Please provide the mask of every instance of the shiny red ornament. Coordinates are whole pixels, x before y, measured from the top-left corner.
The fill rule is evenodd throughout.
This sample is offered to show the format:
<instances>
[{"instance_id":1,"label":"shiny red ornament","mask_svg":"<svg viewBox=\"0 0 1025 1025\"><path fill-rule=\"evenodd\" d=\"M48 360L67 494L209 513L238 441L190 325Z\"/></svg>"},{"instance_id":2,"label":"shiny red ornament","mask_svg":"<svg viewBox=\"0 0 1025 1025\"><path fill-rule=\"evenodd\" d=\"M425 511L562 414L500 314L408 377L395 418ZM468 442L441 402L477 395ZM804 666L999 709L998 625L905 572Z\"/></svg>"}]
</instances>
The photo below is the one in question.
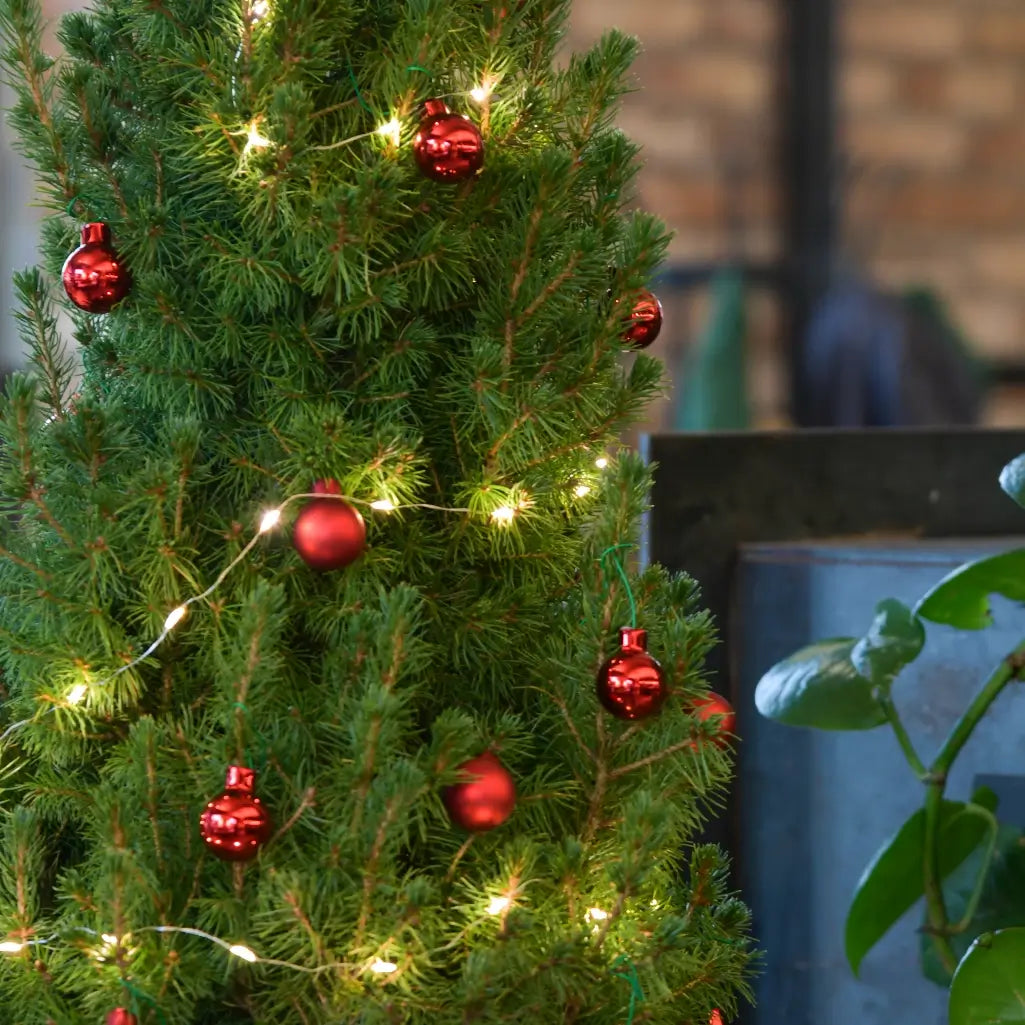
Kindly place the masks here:
<instances>
[{"instance_id":1,"label":"shiny red ornament","mask_svg":"<svg viewBox=\"0 0 1025 1025\"><path fill-rule=\"evenodd\" d=\"M715 692L709 692L706 696L693 700L691 707L693 714L702 722L707 721L717 716L721 716L717 728L715 743L721 746L728 744L736 723L736 714L731 704L722 696Z\"/></svg>"},{"instance_id":2,"label":"shiny red ornament","mask_svg":"<svg viewBox=\"0 0 1025 1025\"><path fill-rule=\"evenodd\" d=\"M76 305L87 312L97 314L105 313L128 294L132 283L130 273L112 246L110 227L101 221L84 225L82 232L82 244L69 255L62 268L62 282L69 297Z\"/></svg>"},{"instance_id":3,"label":"shiny red ornament","mask_svg":"<svg viewBox=\"0 0 1025 1025\"><path fill-rule=\"evenodd\" d=\"M635 720L650 717L659 711L668 694L660 664L646 651L647 635L645 630L631 627L621 627L620 632L620 650L603 664L597 675L597 695L603 706L612 714L620 719Z\"/></svg>"},{"instance_id":4,"label":"shiny red ornament","mask_svg":"<svg viewBox=\"0 0 1025 1025\"><path fill-rule=\"evenodd\" d=\"M469 831L486 831L501 825L512 813L515 807L516 795L515 783L511 775L494 753L488 751L464 763L459 770L468 780L447 787L443 794L443 800L453 823Z\"/></svg>"},{"instance_id":5,"label":"shiny red ornament","mask_svg":"<svg viewBox=\"0 0 1025 1025\"><path fill-rule=\"evenodd\" d=\"M334 498L310 500L298 515L293 528L293 545L301 557L311 568L321 572L343 568L358 559L364 550L366 537L365 524L360 512L343 500ZM318 480L313 486L313 493L329 495L340 495L340 487L335 480Z\"/></svg>"},{"instance_id":6,"label":"shiny red ornament","mask_svg":"<svg viewBox=\"0 0 1025 1025\"><path fill-rule=\"evenodd\" d=\"M622 339L635 349L642 349L648 347L656 340L662 327L663 313L661 304L657 297L649 291L645 290L640 294L631 311L628 324L622 334Z\"/></svg>"},{"instance_id":7,"label":"shiny red ornament","mask_svg":"<svg viewBox=\"0 0 1025 1025\"><path fill-rule=\"evenodd\" d=\"M106 1025L138 1025L138 1020L136 1016L124 1007L116 1007L107 1014L106 1019Z\"/></svg>"},{"instance_id":8,"label":"shiny red ornament","mask_svg":"<svg viewBox=\"0 0 1025 1025\"><path fill-rule=\"evenodd\" d=\"M434 180L444 182L457 182L472 178L483 165L484 155L483 139L480 130L468 117L450 111L440 99L429 99L424 104L425 116L413 141L413 150L417 165L423 174Z\"/></svg>"},{"instance_id":9,"label":"shiny red ornament","mask_svg":"<svg viewBox=\"0 0 1025 1025\"><path fill-rule=\"evenodd\" d=\"M200 818L200 829L203 840L212 853L223 860L246 861L255 857L262 845L269 839L272 829L272 821L268 812L253 792L255 775L253 769L232 765L227 768L225 790L221 795L208 803Z\"/></svg>"},{"instance_id":10,"label":"shiny red ornament","mask_svg":"<svg viewBox=\"0 0 1025 1025\"><path fill-rule=\"evenodd\" d=\"M717 1008L712 1010L709 1020L709 1025L724 1025L724 1021L720 1011Z\"/></svg>"}]
</instances>

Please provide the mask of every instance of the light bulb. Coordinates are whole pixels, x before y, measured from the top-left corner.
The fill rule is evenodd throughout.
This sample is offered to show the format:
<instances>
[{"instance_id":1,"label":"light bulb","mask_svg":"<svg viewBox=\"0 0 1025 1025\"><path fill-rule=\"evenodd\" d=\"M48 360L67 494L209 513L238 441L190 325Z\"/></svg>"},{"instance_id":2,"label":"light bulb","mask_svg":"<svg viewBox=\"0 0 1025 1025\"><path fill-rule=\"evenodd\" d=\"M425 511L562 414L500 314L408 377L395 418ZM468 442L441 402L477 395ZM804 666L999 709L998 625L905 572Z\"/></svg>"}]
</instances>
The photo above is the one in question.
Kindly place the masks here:
<instances>
[{"instance_id":1,"label":"light bulb","mask_svg":"<svg viewBox=\"0 0 1025 1025\"><path fill-rule=\"evenodd\" d=\"M182 605L172 610L167 616L164 622L164 631L171 631L184 617L187 611L186 606Z\"/></svg>"},{"instance_id":2,"label":"light bulb","mask_svg":"<svg viewBox=\"0 0 1025 1025\"><path fill-rule=\"evenodd\" d=\"M591 491L591 486L584 484L579 484L574 489L574 495L578 498L586 497Z\"/></svg>"},{"instance_id":3,"label":"light bulb","mask_svg":"<svg viewBox=\"0 0 1025 1025\"><path fill-rule=\"evenodd\" d=\"M609 916L608 912L596 907L593 907L588 910L586 917L595 922L606 920Z\"/></svg>"},{"instance_id":4,"label":"light bulb","mask_svg":"<svg viewBox=\"0 0 1025 1025\"><path fill-rule=\"evenodd\" d=\"M265 17L269 12L269 0L254 0L250 10L252 19L257 20Z\"/></svg>"},{"instance_id":5,"label":"light bulb","mask_svg":"<svg viewBox=\"0 0 1025 1025\"><path fill-rule=\"evenodd\" d=\"M393 144L397 146L400 142L401 130L402 125L398 119L393 118L377 128L377 134L388 137Z\"/></svg>"},{"instance_id":6,"label":"light bulb","mask_svg":"<svg viewBox=\"0 0 1025 1025\"><path fill-rule=\"evenodd\" d=\"M113 945L117 945L118 939L116 935L109 933L101 934L103 940L108 944Z\"/></svg>"},{"instance_id":7,"label":"light bulb","mask_svg":"<svg viewBox=\"0 0 1025 1025\"><path fill-rule=\"evenodd\" d=\"M484 75L481 81L480 85L470 90L470 96L479 104L484 103L492 94L497 79L489 75Z\"/></svg>"},{"instance_id":8,"label":"light bulb","mask_svg":"<svg viewBox=\"0 0 1025 1025\"><path fill-rule=\"evenodd\" d=\"M487 912L492 915L498 915L503 913L512 903L511 899L507 897L501 896L492 898L488 906Z\"/></svg>"},{"instance_id":9,"label":"light bulb","mask_svg":"<svg viewBox=\"0 0 1025 1025\"><path fill-rule=\"evenodd\" d=\"M600 469L605 469L608 465L609 461L607 457L602 456L595 460L595 466Z\"/></svg>"},{"instance_id":10,"label":"light bulb","mask_svg":"<svg viewBox=\"0 0 1025 1025\"><path fill-rule=\"evenodd\" d=\"M396 507L392 500L386 499L379 499L371 502L371 508L378 511L387 512L393 511Z\"/></svg>"},{"instance_id":11,"label":"light bulb","mask_svg":"<svg viewBox=\"0 0 1025 1025\"><path fill-rule=\"evenodd\" d=\"M69 692L66 699L69 704L76 705L80 703L86 696L88 689L85 684L76 684Z\"/></svg>"},{"instance_id":12,"label":"light bulb","mask_svg":"<svg viewBox=\"0 0 1025 1025\"><path fill-rule=\"evenodd\" d=\"M253 963L257 962L259 959L258 955L248 947L241 944L233 944L228 948L230 953L248 962Z\"/></svg>"},{"instance_id":13,"label":"light bulb","mask_svg":"<svg viewBox=\"0 0 1025 1025\"><path fill-rule=\"evenodd\" d=\"M492 511L491 518L497 523L504 525L508 525L513 521L516 511L513 507L503 505Z\"/></svg>"},{"instance_id":14,"label":"light bulb","mask_svg":"<svg viewBox=\"0 0 1025 1025\"><path fill-rule=\"evenodd\" d=\"M271 145L271 140L262 134L259 130L258 126L258 122L255 118L249 125L247 131L247 139L246 150L261 148L265 148Z\"/></svg>"},{"instance_id":15,"label":"light bulb","mask_svg":"<svg viewBox=\"0 0 1025 1025\"><path fill-rule=\"evenodd\" d=\"M266 533L279 524L281 516L281 510L277 508L266 511L263 515L260 522L259 529L260 534Z\"/></svg>"},{"instance_id":16,"label":"light bulb","mask_svg":"<svg viewBox=\"0 0 1025 1025\"><path fill-rule=\"evenodd\" d=\"M0 943L0 952L5 953L17 953L24 949L26 945L24 942L12 941L4 941Z\"/></svg>"},{"instance_id":17,"label":"light bulb","mask_svg":"<svg viewBox=\"0 0 1025 1025\"><path fill-rule=\"evenodd\" d=\"M394 963L378 959L370 965L370 970L379 974L390 974L396 971L398 966Z\"/></svg>"}]
</instances>

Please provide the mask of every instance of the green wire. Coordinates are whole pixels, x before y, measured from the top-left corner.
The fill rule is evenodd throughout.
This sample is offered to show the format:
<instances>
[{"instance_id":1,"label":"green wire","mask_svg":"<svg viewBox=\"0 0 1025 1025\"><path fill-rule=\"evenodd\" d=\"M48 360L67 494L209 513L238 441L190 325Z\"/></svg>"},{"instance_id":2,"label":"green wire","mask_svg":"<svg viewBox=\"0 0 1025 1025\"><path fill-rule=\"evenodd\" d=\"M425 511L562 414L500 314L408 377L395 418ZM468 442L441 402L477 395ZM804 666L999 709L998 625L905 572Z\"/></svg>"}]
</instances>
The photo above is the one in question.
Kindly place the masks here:
<instances>
[{"instance_id":1,"label":"green wire","mask_svg":"<svg viewBox=\"0 0 1025 1025\"><path fill-rule=\"evenodd\" d=\"M418 71L425 74L429 77L432 77L431 73L425 68L421 66L413 64L408 66L406 70L409 71Z\"/></svg>"},{"instance_id":2,"label":"green wire","mask_svg":"<svg viewBox=\"0 0 1025 1025\"><path fill-rule=\"evenodd\" d=\"M630 999L628 1009L628 1015L625 1025L632 1025L638 1002L644 1000L644 994L637 973L636 967L626 955L620 955L613 963L612 968L614 969L621 965L627 966L628 971L624 972L612 971L613 976L628 981L631 987Z\"/></svg>"},{"instance_id":3,"label":"green wire","mask_svg":"<svg viewBox=\"0 0 1025 1025\"><path fill-rule=\"evenodd\" d=\"M637 628L637 615L635 598L627 575L619 559L612 554L617 550L623 548L632 548L633 544L626 543L611 546L604 550L598 559L601 563L607 558L611 559L624 584L630 608L631 618L631 628Z\"/></svg>"},{"instance_id":4,"label":"green wire","mask_svg":"<svg viewBox=\"0 0 1025 1025\"><path fill-rule=\"evenodd\" d=\"M74 216L73 211L73 206L80 198L78 194L75 194L69 201L66 207L67 216L71 217Z\"/></svg>"},{"instance_id":5,"label":"green wire","mask_svg":"<svg viewBox=\"0 0 1025 1025\"><path fill-rule=\"evenodd\" d=\"M122 978L122 984L130 996L130 1002L132 1006L132 1011L137 1017L141 1016L140 1005L140 1001L147 1003L152 1007L156 1014L159 1021L165 1025L167 1020L159 1006L154 1000L141 990L134 986L128 979Z\"/></svg>"},{"instance_id":6,"label":"green wire","mask_svg":"<svg viewBox=\"0 0 1025 1025\"><path fill-rule=\"evenodd\" d=\"M361 91L352 66L351 61L347 61L347 68L350 79L353 85L356 96L359 102L367 112L376 117L376 113L369 105L363 96Z\"/></svg>"}]
</instances>

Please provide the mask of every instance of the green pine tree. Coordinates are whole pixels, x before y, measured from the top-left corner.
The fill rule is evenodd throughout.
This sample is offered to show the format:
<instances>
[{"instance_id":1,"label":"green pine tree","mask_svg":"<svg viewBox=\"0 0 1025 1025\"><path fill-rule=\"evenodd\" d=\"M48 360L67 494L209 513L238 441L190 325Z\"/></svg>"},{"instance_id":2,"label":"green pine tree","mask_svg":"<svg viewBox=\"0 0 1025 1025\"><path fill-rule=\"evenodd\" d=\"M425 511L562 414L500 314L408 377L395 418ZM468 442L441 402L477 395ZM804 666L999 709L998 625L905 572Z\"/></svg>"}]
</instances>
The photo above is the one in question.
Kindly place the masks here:
<instances>
[{"instance_id":1,"label":"green pine tree","mask_svg":"<svg viewBox=\"0 0 1025 1025\"><path fill-rule=\"evenodd\" d=\"M690 580L652 567L625 573L649 488L648 469L630 453L601 457L661 385L656 361L622 354L623 314L663 254L666 232L650 215L624 213L637 151L612 125L636 43L612 31L588 54L557 61L569 0L107 0L61 21L62 60L44 56L37 0L2 0L3 60L18 97L11 116L48 206L40 268L19 274L20 322L33 365L8 383L1 411L0 635L3 692L0 1000L10 1025L95 1025L106 1020L154 1025L503 1025L509 1023L704 1025L715 1007L732 1016L750 967L746 909L729 891L720 852L695 842L704 811L722 797L730 756L688 706L707 691L699 668L713 633ZM596 701L595 676L633 606L673 692L659 715L635 723L611 717ZM289 543L288 530L315 480L332 480L366 519L367 548L347 569L315 573ZM274 830L253 861L223 862L203 846L198 817L233 765L251 767ZM420 174L412 153L423 101L435 96L474 119L484 135L485 166L471 181L439 182ZM133 281L128 296L103 316L77 311L58 279L85 223L105 222ZM517 807L502 826L469 833L451 820L443 794L468 779L459 766L490 750L516 779ZM72 313L81 367L58 336L57 310ZM281 527L256 534L265 511L283 508ZM187 616L165 630L167 614L187 602Z\"/></svg>"}]
</instances>

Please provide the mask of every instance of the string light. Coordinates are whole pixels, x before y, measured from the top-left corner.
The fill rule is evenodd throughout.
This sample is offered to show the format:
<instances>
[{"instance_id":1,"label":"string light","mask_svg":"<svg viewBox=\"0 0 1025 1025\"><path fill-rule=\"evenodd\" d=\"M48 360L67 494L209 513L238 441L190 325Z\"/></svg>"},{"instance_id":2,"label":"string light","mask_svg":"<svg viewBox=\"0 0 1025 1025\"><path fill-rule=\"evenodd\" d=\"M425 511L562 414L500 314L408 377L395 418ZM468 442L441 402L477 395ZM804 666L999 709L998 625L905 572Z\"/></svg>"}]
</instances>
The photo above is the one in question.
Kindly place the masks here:
<instances>
[{"instance_id":1,"label":"string light","mask_svg":"<svg viewBox=\"0 0 1025 1025\"><path fill-rule=\"evenodd\" d=\"M163 630L169 632L184 618L187 612L187 607L184 605L180 605L169 613L164 621Z\"/></svg>"},{"instance_id":2,"label":"string light","mask_svg":"<svg viewBox=\"0 0 1025 1025\"><path fill-rule=\"evenodd\" d=\"M398 967L396 963L385 961L378 958L369 966L369 970L379 974L390 974L396 971Z\"/></svg>"},{"instance_id":3,"label":"string light","mask_svg":"<svg viewBox=\"0 0 1025 1025\"><path fill-rule=\"evenodd\" d=\"M376 130L377 134L388 138L394 145L398 146L400 142L402 124L398 119L394 118L379 126Z\"/></svg>"},{"instance_id":4,"label":"string light","mask_svg":"<svg viewBox=\"0 0 1025 1025\"><path fill-rule=\"evenodd\" d=\"M480 85L470 90L470 97L479 104L482 104L490 98L498 79L491 75L483 75Z\"/></svg>"},{"instance_id":5,"label":"string light","mask_svg":"<svg viewBox=\"0 0 1025 1025\"><path fill-rule=\"evenodd\" d=\"M254 21L264 18L269 12L270 5L268 0L254 0L250 10L251 17Z\"/></svg>"},{"instance_id":6,"label":"string light","mask_svg":"<svg viewBox=\"0 0 1025 1025\"><path fill-rule=\"evenodd\" d=\"M396 506L390 499L378 499L370 503L370 508L378 511L387 512L395 511Z\"/></svg>"},{"instance_id":7,"label":"string light","mask_svg":"<svg viewBox=\"0 0 1025 1025\"><path fill-rule=\"evenodd\" d=\"M272 145L272 140L263 135L259 130L259 119L255 119L247 126L247 140L245 151L247 153L253 149L265 148Z\"/></svg>"},{"instance_id":8,"label":"string light","mask_svg":"<svg viewBox=\"0 0 1025 1025\"><path fill-rule=\"evenodd\" d=\"M0 952L12 954L22 951L27 945L27 943L15 941L4 941L0 943Z\"/></svg>"},{"instance_id":9,"label":"string light","mask_svg":"<svg viewBox=\"0 0 1025 1025\"><path fill-rule=\"evenodd\" d=\"M589 494L592 490L590 486L586 484L579 484L574 489L574 495L578 498L582 498Z\"/></svg>"},{"instance_id":10,"label":"string light","mask_svg":"<svg viewBox=\"0 0 1025 1025\"><path fill-rule=\"evenodd\" d=\"M501 525L510 525L516 514L516 510L513 506L503 505L492 511L491 516L492 520Z\"/></svg>"},{"instance_id":11,"label":"string light","mask_svg":"<svg viewBox=\"0 0 1025 1025\"><path fill-rule=\"evenodd\" d=\"M500 896L491 899L487 908L488 915L499 915L506 911L512 903L510 897Z\"/></svg>"},{"instance_id":12,"label":"string light","mask_svg":"<svg viewBox=\"0 0 1025 1025\"><path fill-rule=\"evenodd\" d=\"M88 692L88 688L83 684L77 684L69 692L66 699L67 703L72 705L76 705L82 702Z\"/></svg>"},{"instance_id":13,"label":"string light","mask_svg":"<svg viewBox=\"0 0 1025 1025\"><path fill-rule=\"evenodd\" d=\"M228 952L241 959L250 963L257 963L260 959L256 953L250 948L242 944L233 944L228 947Z\"/></svg>"},{"instance_id":14,"label":"string light","mask_svg":"<svg viewBox=\"0 0 1025 1025\"><path fill-rule=\"evenodd\" d=\"M592 907L587 912L585 916L593 922L605 921L609 916L608 912L602 909L596 907Z\"/></svg>"},{"instance_id":15,"label":"string light","mask_svg":"<svg viewBox=\"0 0 1025 1025\"><path fill-rule=\"evenodd\" d=\"M271 530L279 524L281 517L281 508L277 508L266 511L263 515L260 521L259 528L259 533L264 534Z\"/></svg>"},{"instance_id":16,"label":"string light","mask_svg":"<svg viewBox=\"0 0 1025 1025\"><path fill-rule=\"evenodd\" d=\"M601 456L603 457L598 457L595 461L595 466L599 469L603 469L607 467L609 463L608 457Z\"/></svg>"}]
</instances>

